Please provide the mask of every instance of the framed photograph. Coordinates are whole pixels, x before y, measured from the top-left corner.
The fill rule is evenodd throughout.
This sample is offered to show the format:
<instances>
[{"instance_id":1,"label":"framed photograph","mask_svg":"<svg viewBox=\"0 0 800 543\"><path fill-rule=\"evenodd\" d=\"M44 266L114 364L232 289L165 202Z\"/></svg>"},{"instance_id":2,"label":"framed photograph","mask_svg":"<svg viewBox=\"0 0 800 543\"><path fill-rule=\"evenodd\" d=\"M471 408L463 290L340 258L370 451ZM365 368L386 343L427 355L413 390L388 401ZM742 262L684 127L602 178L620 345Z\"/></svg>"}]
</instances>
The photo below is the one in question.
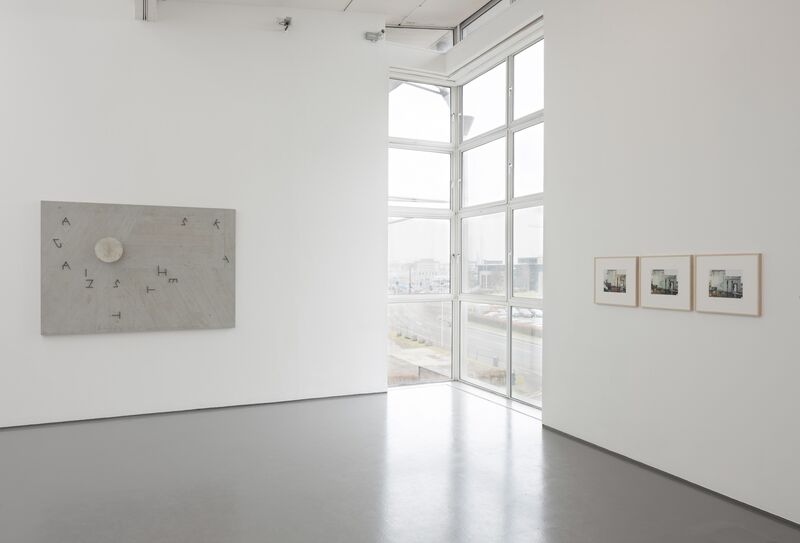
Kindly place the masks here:
<instances>
[{"instance_id":1,"label":"framed photograph","mask_svg":"<svg viewBox=\"0 0 800 543\"><path fill-rule=\"evenodd\" d=\"M696 268L695 291L695 306L697 311L702 312L755 316L761 316L761 254L730 254L728 255L699 255L695 257Z\"/></svg>"},{"instance_id":2,"label":"framed photograph","mask_svg":"<svg viewBox=\"0 0 800 543\"><path fill-rule=\"evenodd\" d=\"M639 267L640 303L642 307L677 310L691 311L693 299L692 293L693 283L693 261L691 255L681 255L679 256L655 256L641 257Z\"/></svg>"},{"instance_id":3,"label":"framed photograph","mask_svg":"<svg viewBox=\"0 0 800 543\"><path fill-rule=\"evenodd\" d=\"M638 257L596 257L595 262L595 277L594 302L598 304L616 305L634 307L638 306Z\"/></svg>"}]
</instances>

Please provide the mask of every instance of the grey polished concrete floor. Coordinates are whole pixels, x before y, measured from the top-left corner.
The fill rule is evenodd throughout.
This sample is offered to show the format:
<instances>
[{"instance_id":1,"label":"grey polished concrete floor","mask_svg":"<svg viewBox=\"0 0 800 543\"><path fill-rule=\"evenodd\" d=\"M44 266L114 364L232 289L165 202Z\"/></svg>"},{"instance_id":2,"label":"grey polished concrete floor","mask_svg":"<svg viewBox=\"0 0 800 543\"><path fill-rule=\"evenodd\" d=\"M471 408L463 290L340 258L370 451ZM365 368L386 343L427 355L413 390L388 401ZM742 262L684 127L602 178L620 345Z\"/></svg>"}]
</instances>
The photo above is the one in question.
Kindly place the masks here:
<instances>
[{"instance_id":1,"label":"grey polished concrete floor","mask_svg":"<svg viewBox=\"0 0 800 543\"><path fill-rule=\"evenodd\" d=\"M447 384L393 390L387 394L0 430L0 543L226 543L361 542L732 543L799 542L798 529L550 431L533 418Z\"/></svg>"}]
</instances>

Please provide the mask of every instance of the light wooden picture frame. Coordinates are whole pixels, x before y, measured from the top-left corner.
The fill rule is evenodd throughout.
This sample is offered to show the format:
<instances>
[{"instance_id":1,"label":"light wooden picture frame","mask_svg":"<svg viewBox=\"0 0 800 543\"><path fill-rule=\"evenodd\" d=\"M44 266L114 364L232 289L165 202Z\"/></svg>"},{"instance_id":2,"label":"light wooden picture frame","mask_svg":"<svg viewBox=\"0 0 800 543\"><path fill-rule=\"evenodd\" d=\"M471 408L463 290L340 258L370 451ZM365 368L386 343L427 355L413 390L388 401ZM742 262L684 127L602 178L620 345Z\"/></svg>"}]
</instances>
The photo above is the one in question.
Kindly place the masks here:
<instances>
[{"instance_id":1,"label":"light wooden picture frame","mask_svg":"<svg viewBox=\"0 0 800 543\"><path fill-rule=\"evenodd\" d=\"M596 257L594 263L594 303L598 304L634 307L638 306L638 267L639 261L638 257Z\"/></svg>"},{"instance_id":2,"label":"light wooden picture frame","mask_svg":"<svg viewBox=\"0 0 800 543\"><path fill-rule=\"evenodd\" d=\"M640 307L684 311L692 311L694 295L693 297L694 281L693 272L694 268L692 255L669 255L665 256L646 256L640 257L639 268Z\"/></svg>"},{"instance_id":3,"label":"light wooden picture frame","mask_svg":"<svg viewBox=\"0 0 800 543\"><path fill-rule=\"evenodd\" d=\"M746 254L708 254L695 256L695 307L698 312L751 316L760 316L762 312L762 282L761 278L762 256L759 252Z\"/></svg>"}]
</instances>

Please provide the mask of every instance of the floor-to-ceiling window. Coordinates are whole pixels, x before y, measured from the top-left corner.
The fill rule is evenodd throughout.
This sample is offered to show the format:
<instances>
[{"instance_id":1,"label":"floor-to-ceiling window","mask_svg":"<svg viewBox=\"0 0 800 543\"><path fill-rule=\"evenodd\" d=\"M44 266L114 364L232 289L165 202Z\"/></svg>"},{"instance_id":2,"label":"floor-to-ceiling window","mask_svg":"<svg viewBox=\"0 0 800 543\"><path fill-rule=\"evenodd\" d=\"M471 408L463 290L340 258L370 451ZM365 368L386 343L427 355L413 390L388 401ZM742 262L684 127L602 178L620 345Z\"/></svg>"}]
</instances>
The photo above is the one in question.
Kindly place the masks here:
<instances>
[{"instance_id":1,"label":"floor-to-ceiling window","mask_svg":"<svg viewBox=\"0 0 800 543\"><path fill-rule=\"evenodd\" d=\"M388 317L389 385L432 382L452 379L453 296L452 287L452 252L453 129L450 88L415 82L391 80L389 96L389 121L388 180L388 288L389 304Z\"/></svg>"},{"instance_id":2,"label":"floor-to-ceiling window","mask_svg":"<svg viewBox=\"0 0 800 543\"><path fill-rule=\"evenodd\" d=\"M544 41L540 40L465 83L461 88L459 153L461 170L459 189L460 199L456 214L460 239L460 320L459 379L534 405L541 405L543 298L544 293L543 240L543 135L544 131L543 64Z\"/></svg>"},{"instance_id":3,"label":"floor-to-ceiling window","mask_svg":"<svg viewBox=\"0 0 800 543\"><path fill-rule=\"evenodd\" d=\"M544 291L543 240L544 195L543 170L544 120L543 79L544 40L538 41L454 88L394 80L390 89L389 209L389 384L417 383L454 378L533 405L541 406L543 301Z\"/></svg>"}]
</instances>

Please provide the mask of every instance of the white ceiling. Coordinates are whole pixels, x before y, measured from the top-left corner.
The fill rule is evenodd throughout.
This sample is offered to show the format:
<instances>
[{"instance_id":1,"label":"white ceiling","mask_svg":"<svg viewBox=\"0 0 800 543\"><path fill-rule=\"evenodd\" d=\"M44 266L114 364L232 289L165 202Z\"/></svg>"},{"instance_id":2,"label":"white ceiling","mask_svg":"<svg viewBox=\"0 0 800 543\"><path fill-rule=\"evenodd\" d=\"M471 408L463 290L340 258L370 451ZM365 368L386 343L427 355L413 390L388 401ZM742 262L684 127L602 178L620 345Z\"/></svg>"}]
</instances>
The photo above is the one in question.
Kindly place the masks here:
<instances>
[{"instance_id":1,"label":"white ceiling","mask_svg":"<svg viewBox=\"0 0 800 543\"><path fill-rule=\"evenodd\" d=\"M249 2L266 5L325 10L367 12L385 14L387 18L387 24L398 25L396 24L435 26L455 26L484 5L489 0L260 0L254 1Z\"/></svg>"},{"instance_id":2,"label":"white ceiling","mask_svg":"<svg viewBox=\"0 0 800 543\"><path fill-rule=\"evenodd\" d=\"M386 37L387 41L399 43L406 45L428 49L435 49L435 44L447 34L452 32L449 30L425 30L412 28L406 29L387 28L386 33ZM443 50L452 46L451 39Z\"/></svg>"},{"instance_id":3,"label":"white ceiling","mask_svg":"<svg viewBox=\"0 0 800 543\"><path fill-rule=\"evenodd\" d=\"M427 25L434 26L455 26L484 5L489 0L353 0L348 10L384 13L387 15L387 24Z\"/></svg>"}]
</instances>

